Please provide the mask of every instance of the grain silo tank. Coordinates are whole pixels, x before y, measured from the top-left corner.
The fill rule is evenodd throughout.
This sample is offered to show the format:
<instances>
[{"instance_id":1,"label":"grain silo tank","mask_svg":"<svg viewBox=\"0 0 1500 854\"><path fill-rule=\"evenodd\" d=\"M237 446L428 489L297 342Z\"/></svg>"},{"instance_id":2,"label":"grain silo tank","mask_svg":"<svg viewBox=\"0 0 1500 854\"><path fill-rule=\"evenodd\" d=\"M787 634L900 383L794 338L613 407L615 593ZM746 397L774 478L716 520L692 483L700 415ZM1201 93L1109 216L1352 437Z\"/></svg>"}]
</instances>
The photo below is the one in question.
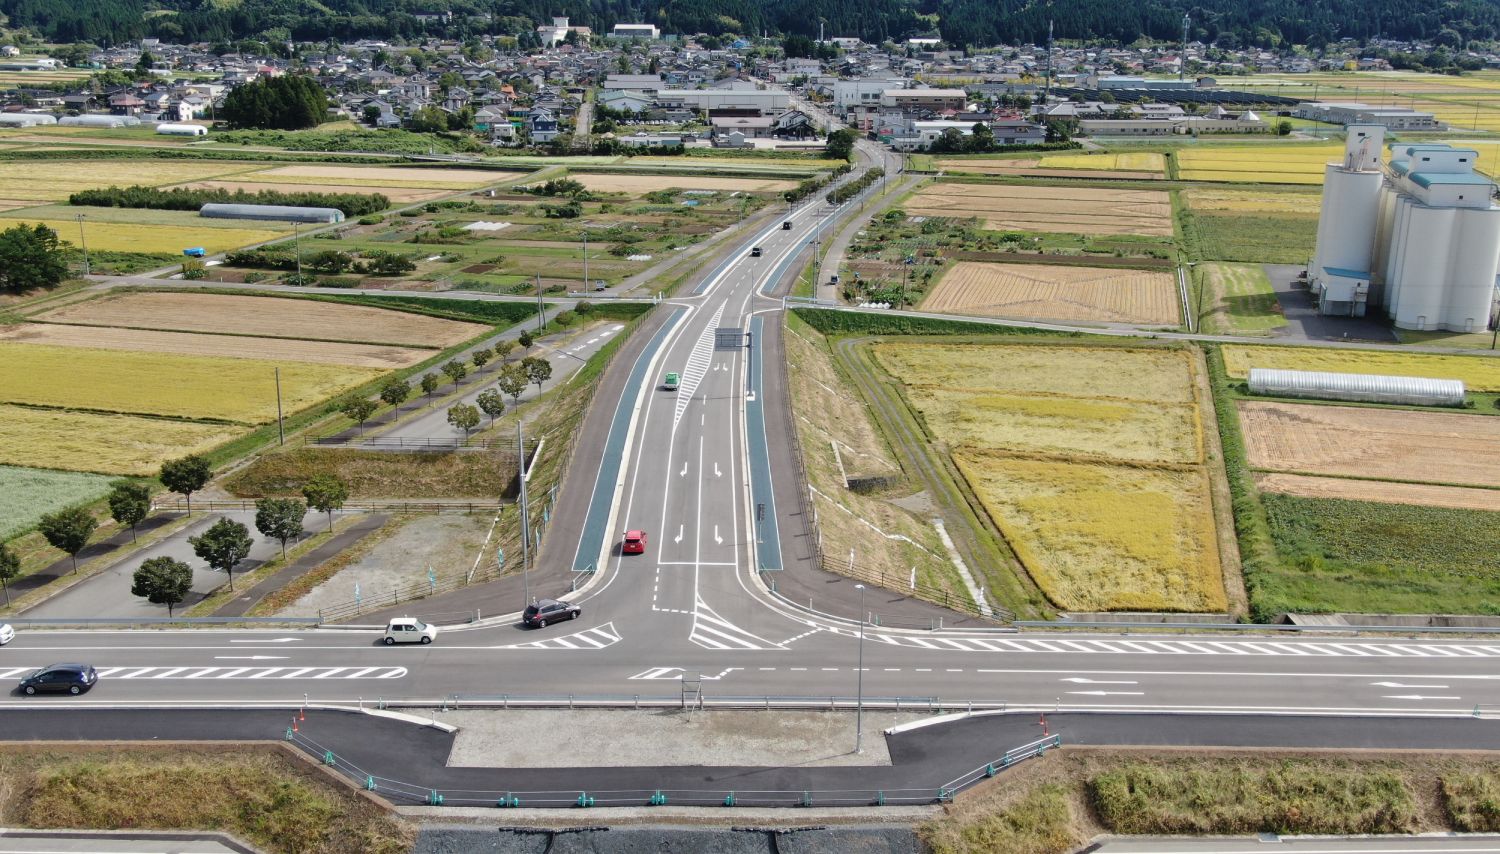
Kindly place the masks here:
<instances>
[{"instance_id":1,"label":"grain silo tank","mask_svg":"<svg viewBox=\"0 0 1500 854\"><path fill-rule=\"evenodd\" d=\"M1248 385L1251 393L1268 396L1428 406L1463 406L1465 399L1465 387L1461 380L1276 369L1251 368Z\"/></svg>"},{"instance_id":2,"label":"grain silo tank","mask_svg":"<svg viewBox=\"0 0 1500 854\"><path fill-rule=\"evenodd\" d=\"M1372 125L1350 125L1347 130L1343 161L1326 164L1323 193L1314 256L1308 271L1309 281L1322 313L1364 316L1377 232L1376 224L1383 177L1380 167L1384 127Z\"/></svg>"}]
</instances>

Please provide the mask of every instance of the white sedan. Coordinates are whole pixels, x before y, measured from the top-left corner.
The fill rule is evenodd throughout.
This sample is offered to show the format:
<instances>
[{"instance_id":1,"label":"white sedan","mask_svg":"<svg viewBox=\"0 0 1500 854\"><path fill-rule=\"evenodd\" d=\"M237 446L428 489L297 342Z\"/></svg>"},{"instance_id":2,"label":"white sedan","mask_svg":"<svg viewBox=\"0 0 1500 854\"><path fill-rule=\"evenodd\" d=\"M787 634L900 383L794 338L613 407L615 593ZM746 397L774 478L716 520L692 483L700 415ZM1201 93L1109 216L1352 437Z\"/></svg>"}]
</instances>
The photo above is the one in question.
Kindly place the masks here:
<instances>
[{"instance_id":1,"label":"white sedan","mask_svg":"<svg viewBox=\"0 0 1500 854\"><path fill-rule=\"evenodd\" d=\"M15 631L11 625L0 623L0 646L7 644L15 637Z\"/></svg>"}]
</instances>

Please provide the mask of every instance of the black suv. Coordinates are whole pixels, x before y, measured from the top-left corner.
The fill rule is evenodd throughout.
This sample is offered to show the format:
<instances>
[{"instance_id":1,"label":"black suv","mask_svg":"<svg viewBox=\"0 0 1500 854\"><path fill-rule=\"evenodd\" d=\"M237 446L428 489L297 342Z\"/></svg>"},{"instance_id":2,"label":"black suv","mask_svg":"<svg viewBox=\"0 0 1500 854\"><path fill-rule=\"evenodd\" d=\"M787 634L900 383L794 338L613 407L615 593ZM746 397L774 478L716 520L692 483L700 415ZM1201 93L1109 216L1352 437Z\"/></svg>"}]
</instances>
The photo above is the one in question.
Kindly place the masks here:
<instances>
[{"instance_id":1,"label":"black suv","mask_svg":"<svg viewBox=\"0 0 1500 854\"><path fill-rule=\"evenodd\" d=\"M523 624L530 627L543 628L550 622L556 622L566 619L575 619L581 615L581 607L564 601L545 599L541 599L526 608L523 614Z\"/></svg>"},{"instance_id":2,"label":"black suv","mask_svg":"<svg viewBox=\"0 0 1500 854\"><path fill-rule=\"evenodd\" d=\"M97 681L98 676L94 667L86 664L56 664L32 672L21 680L19 687L22 692L30 696L39 693L66 693L77 695L89 690Z\"/></svg>"}]
</instances>

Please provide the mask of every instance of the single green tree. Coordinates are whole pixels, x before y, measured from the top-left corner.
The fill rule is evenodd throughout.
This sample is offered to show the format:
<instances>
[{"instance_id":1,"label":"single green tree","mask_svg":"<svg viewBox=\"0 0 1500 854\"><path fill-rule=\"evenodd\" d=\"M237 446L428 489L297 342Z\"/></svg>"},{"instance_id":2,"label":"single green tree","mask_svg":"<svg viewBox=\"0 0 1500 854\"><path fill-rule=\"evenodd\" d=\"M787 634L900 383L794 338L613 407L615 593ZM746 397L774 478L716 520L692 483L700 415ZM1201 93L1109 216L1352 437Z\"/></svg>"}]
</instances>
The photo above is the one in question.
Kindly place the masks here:
<instances>
[{"instance_id":1,"label":"single green tree","mask_svg":"<svg viewBox=\"0 0 1500 854\"><path fill-rule=\"evenodd\" d=\"M520 396L524 391L529 382L525 368L521 363L508 363L500 370L497 385L502 392L512 397L514 403L518 401Z\"/></svg>"},{"instance_id":2,"label":"single green tree","mask_svg":"<svg viewBox=\"0 0 1500 854\"><path fill-rule=\"evenodd\" d=\"M581 300L575 304L573 311L581 317L588 317L594 310L594 305L590 302L585 300Z\"/></svg>"},{"instance_id":3,"label":"single green tree","mask_svg":"<svg viewBox=\"0 0 1500 854\"><path fill-rule=\"evenodd\" d=\"M517 346L515 340L506 339L496 342L493 348L496 357L503 362Z\"/></svg>"},{"instance_id":4,"label":"single green tree","mask_svg":"<svg viewBox=\"0 0 1500 854\"><path fill-rule=\"evenodd\" d=\"M505 406L502 393L494 388L490 388L480 393L476 398L476 402L480 410L490 418L491 423L504 412Z\"/></svg>"},{"instance_id":5,"label":"single green tree","mask_svg":"<svg viewBox=\"0 0 1500 854\"><path fill-rule=\"evenodd\" d=\"M132 576L131 595L146 598L151 604L166 604L169 609L169 619L173 614L173 607L183 601L191 588L193 574L191 567L187 563L168 557L158 557L145 560Z\"/></svg>"},{"instance_id":6,"label":"single green tree","mask_svg":"<svg viewBox=\"0 0 1500 854\"><path fill-rule=\"evenodd\" d=\"M333 513L342 507L349 495L348 485L336 475L329 473L315 475L302 486L303 495L309 507L328 514L330 532L334 528Z\"/></svg>"},{"instance_id":7,"label":"single green tree","mask_svg":"<svg viewBox=\"0 0 1500 854\"><path fill-rule=\"evenodd\" d=\"M52 288L64 280L68 271L64 247L55 231L46 225L39 223L30 226L21 224L0 232L0 291L22 292L38 288Z\"/></svg>"},{"instance_id":8,"label":"single green tree","mask_svg":"<svg viewBox=\"0 0 1500 854\"><path fill-rule=\"evenodd\" d=\"M535 339L529 330L524 330L517 336L517 341L523 350L529 350L535 342Z\"/></svg>"},{"instance_id":9,"label":"single green tree","mask_svg":"<svg viewBox=\"0 0 1500 854\"><path fill-rule=\"evenodd\" d=\"M0 589L3 589L7 608L10 604L8 589L8 582L19 575L21 567L19 557L8 548L4 543L0 543Z\"/></svg>"},{"instance_id":10,"label":"single green tree","mask_svg":"<svg viewBox=\"0 0 1500 854\"><path fill-rule=\"evenodd\" d=\"M233 591L232 569L248 556L253 540L247 527L242 523L222 517L201 535L187 539L196 555L213 569L227 574L229 578L229 589Z\"/></svg>"},{"instance_id":11,"label":"single green tree","mask_svg":"<svg viewBox=\"0 0 1500 854\"><path fill-rule=\"evenodd\" d=\"M212 473L210 465L206 459L197 455L191 455L165 462L161 466L158 479L169 491L182 494L186 500L188 516L191 515L191 494L202 489L209 481Z\"/></svg>"},{"instance_id":12,"label":"single green tree","mask_svg":"<svg viewBox=\"0 0 1500 854\"><path fill-rule=\"evenodd\" d=\"M75 507L61 510L55 513L43 515L38 522L38 529L50 545L69 555L72 561L72 571L76 573L77 566L76 556L86 545L89 538L97 527L97 520L85 508Z\"/></svg>"},{"instance_id":13,"label":"single green tree","mask_svg":"<svg viewBox=\"0 0 1500 854\"><path fill-rule=\"evenodd\" d=\"M480 418L480 412L475 406L464 404L456 404L448 409L447 414L448 423L452 426L464 430L466 437L471 430L479 424Z\"/></svg>"},{"instance_id":14,"label":"single green tree","mask_svg":"<svg viewBox=\"0 0 1500 854\"><path fill-rule=\"evenodd\" d=\"M354 397L344 402L340 407L340 412L358 424L361 434L364 424L374 412L378 405L373 400L363 397Z\"/></svg>"},{"instance_id":15,"label":"single green tree","mask_svg":"<svg viewBox=\"0 0 1500 854\"><path fill-rule=\"evenodd\" d=\"M435 374L428 373L423 376L420 381L420 385L425 397L430 397L439 387L440 381Z\"/></svg>"},{"instance_id":16,"label":"single green tree","mask_svg":"<svg viewBox=\"0 0 1500 854\"><path fill-rule=\"evenodd\" d=\"M464 364L454 360L450 360L441 367L442 372L450 378L456 388L459 382L467 376L467 368Z\"/></svg>"},{"instance_id":17,"label":"single green tree","mask_svg":"<svg viewBox=\"0 0 1500 854\"><path fill-rule=\"evenodd\" d=\"M491 359L493 355L493 351L486 347L480 347L473 352L471 356L471 361L475 367L476 371L481 371L484 367Z\"/></svg>"},{"instance_id":18,"label":"single green tree","mask_svg":"<svg viewBox=\"0 0 1500 854\"><path fill-rule=\"evenodd\" d=\"M138 524L148 516L151 508L150 491L145 484L128 481L122 481L114 484L107 498L113 520L120 524L129 526L132 532L132 541L136 541L136 529Z\"/></svg>"},{"instance_id":19,"label":"single green tree","mask_svg":"<svg viewBox=\"0 0 1500 854\"><path fill-rule=\"evenodd\" d=\"M540 390L544 382L552 376L552 366L547 360L536 357L527 357L520 362L524 368L529 381L537 385Z\"/></svg>"},{"instance_id":20,"label":"single green tree","mask_svg":"<svg viewBox=\"0 0 1500 854\"><path fill-rule=\"evenodd\" d=\"M276 539L280 542L282 557L286 557L286 545L289 539L299 536L303 531L303 519L307 508L302 502L287 498L263 498L256 501L255 526L258 532L265 536Z\"/></svg>"},{"instance_id":21,"label":"single green tree","mask_svg":"<svg viewBox=\"0 0 1500 854\"><path fill-rule=\"evenodd\" d=\"M394 407L399 415L399 407L409 396L411 392L411 384L405 380L397 378L391 378L382 385L379 394L382 401Z\"/></svg>"}]
</instances>

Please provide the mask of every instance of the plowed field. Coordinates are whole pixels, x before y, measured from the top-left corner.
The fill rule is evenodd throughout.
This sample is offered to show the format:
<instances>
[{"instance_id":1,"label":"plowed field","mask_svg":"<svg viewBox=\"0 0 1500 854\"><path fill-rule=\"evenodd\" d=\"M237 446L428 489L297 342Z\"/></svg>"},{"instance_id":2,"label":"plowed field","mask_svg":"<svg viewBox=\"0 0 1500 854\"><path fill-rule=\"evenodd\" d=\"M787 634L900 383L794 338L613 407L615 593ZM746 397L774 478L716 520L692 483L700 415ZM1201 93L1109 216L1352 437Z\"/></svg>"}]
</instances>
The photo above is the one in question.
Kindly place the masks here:
<instances>
[{"instance_id":1,"label":"plowed field","mask_svg":"<svg viewBox=\"0 0 1500 854\"><path fill-rule=\"evenodd\" d=\"M1179 320L1178 298L1173 278L1169 273L1101 268L973 262L958 262L946 273L921 306L924 310L989 316L1071 321L1094 321L1162 325L1175 325Z\"/></svg>"},{"instance_id":2,"label":"plowed field","mask_svg":"<svg viewBox=\"0 0 1500 854\"><path fill-rule=\"evenodd\" d=\"M276 358L300 362L394 369L409 366L431 356L434 351L403 347L337 342L276 339L252 337L56 324L21 324L0 328L0 341L102 349L261 359L273 353Z\"/></svg>"},{"instance_id":3,"label":"plowed field","mask_svg":"<svg viewBox=\"0 0 1500 854\"><path fill-rule=\"evenodd\" d=\"M1375 489L1367 482L1342 478L1320 477L1274 473L1261 473L1254 478L1261 491L1315 498L1332 498L1395 504L1405 504L1475 510L1500 511L1500 491L1480 488L1385 482Z\"/></svg>"},{"instance_id":4,"label":"plowed field","mask_svg":"<svg viewBox=\"0 0 1500 854\"><path fill-rule=\"evenodd\" d=\"M1272 471L1413 481L1426 483L1500 486L1500 456L1493 452L1500 440L1500 420L1486 416L1331 406L1242 401L1238 404L1249 462L1255 468Z\"/></svg>"},{"instance_id":5,"label":"plowed field","mask_svg":"<svg viewBox=\"0 0 1500 854\"><path fill-rule=\"evenodd\" d=\"M1167 193L1155 191L1029 186L1012 186L936 183L923 188L902 206L911 215L980 218L988 230L1097 234L1131 234L1169 236L1173 234L1170 200Z\"/></svg>"}]
</instances>

